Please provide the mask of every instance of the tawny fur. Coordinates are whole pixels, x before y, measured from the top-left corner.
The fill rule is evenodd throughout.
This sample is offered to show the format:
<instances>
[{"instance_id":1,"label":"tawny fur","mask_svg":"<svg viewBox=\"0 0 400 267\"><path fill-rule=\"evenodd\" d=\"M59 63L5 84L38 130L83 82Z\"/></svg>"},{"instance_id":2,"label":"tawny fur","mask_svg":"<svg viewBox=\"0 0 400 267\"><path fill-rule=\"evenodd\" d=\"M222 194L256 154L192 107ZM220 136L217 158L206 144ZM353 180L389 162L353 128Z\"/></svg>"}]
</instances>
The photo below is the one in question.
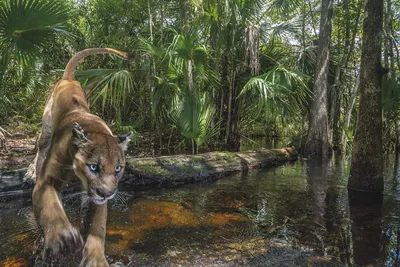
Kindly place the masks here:
<instances>
[{"instance_id":1,"label":"tawny fur","mask_svg":"<svg viewBox=\"0 0 400 267\"><path fill-rule=\"evenodd\" d=\"M63 77L64 80L74 80L75 78L75 71L79 62L85 57L96 54L114 54L121 57L125 59L128 59L128 53L109 48L89 48L91 49L86 49L79 52L74 55L69 61L65 69Z\"/></svg>"},{"instance_id":2,"label":"tawny fur","mask_svg":"<svg viewBox=\"0 0 400 267\"><path fill-rule=\"evenodd\" d=\"M44 257L56 258L65 252L74 253L82 251L83 240L79 232L69 221L64 211L59 195L66 182L80 182L93 199L90 209L90 224L86 243L83 250L81 266L108 266L104 253L104 246L107 212L107 202L115 193L125 165L124 149L129 141L129 136L117 138L103 120L97 116L90 113L85 94L79 82L74 81L74 73L77 65L82 58L89 55L111 53L127 59L127 53L107 48L94 48L81 51L71 58L66 67L63 78L51 90L44 109L42 130L38 142L38 152L30 174L36 178L36 182L33 192L33 208L36 219L44 231L45 242ZM96 173L90 170L90 165L98 165L99 169Z\"/></svg>"}]
</instances>

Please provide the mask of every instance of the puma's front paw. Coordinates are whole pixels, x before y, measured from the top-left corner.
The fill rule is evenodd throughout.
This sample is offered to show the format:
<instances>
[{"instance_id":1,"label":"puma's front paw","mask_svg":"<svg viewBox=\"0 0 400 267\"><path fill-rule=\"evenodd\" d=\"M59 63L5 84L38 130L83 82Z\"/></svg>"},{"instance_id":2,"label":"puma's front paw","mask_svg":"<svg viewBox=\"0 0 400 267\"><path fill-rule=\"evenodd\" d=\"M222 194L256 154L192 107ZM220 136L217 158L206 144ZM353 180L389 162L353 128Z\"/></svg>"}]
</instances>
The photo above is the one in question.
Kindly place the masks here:
<instances>
[{"instance_id":1,"label":"puma's front paw","mask_svg":"<svg viewBox=\"0 0 400 267\"><path fill-rule=\"evenodd\" d=\"M84 256L79 266L82 267L108 267L109 265L107 261L104 256L94 257L86 257Z\"/></svg>"},{"instance_id":2,"label":"puma's front paw","mask_svg":"<svg viewBox=\"0 0 400 267\"><path fill-rule=\"evenodd\" d=\"M126 267L123 263L117 262L110 265L108 263L106 259L103 255L98 255L97 257L89 256L84 256L79 266L82 267Z\"/></svg>"},{"instance_id":3,"label":"puma's front paw","mask_svg":"<svg viewBox=\"0 0 400 267\"><path fill-rule=\"evenodd\" d=\"M28 169L23 178L23 183L26 184L30 185L34 185L36 180L36 158L35 161L29 165Z\"/></svg>"},{"instance_id":4,"label":"puma's front paw","mask_svg":"<svg viewBox=\"0 0 400 267\"><path fill-rule=\"evenodd\" d=\"M80 264L81 267L108 267L109 265L105 257L104 252L104 240L101 238L97 236L91 235L89 235L87 239L86 244L83 251L83 256L82 260Z\"/></svg>"},{"instance_id":5,"label":"puma's front paw","mask_svg":"<svg viewBox=\"0 0 400 267\"><path fill-rule=\"evenodd\" d=\"M86 251L83 254L83 258L80 264L78 265L81 267L106 267L110 266L102 253L93 253L87 254Z\"/></svg>"},{"instance_id":6,"label":"puma's front paw","mask_svg":"<svg viewBox=\"0 0 400 267\"><path fill-rule=\"evenodd\" d=\"M83 241L81 236L77 229L72 226L64 230L45 233L45 246L43 258L47 261L51 261L55 259L59 258L59 256L64 256L68 254L74 254L82 250L83 245Z\"/></svg>"}]
</instances>

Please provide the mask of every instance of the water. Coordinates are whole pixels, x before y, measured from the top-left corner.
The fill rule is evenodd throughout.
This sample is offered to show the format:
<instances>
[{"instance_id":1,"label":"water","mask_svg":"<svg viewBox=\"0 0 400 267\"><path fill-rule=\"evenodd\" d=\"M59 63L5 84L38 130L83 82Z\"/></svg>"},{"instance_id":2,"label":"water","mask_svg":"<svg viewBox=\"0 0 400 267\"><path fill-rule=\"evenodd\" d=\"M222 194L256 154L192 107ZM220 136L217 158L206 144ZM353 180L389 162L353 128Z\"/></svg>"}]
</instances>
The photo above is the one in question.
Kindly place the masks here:
<instances>
[{"instance_id":1,"label":"water","mask_svg":"<svg viewBox=\"0 0 400 267\"><path fill-rule=\"evenodd\" d=\"M106 247L106 254L110 262L120 261L131 266L368 266L399 266L400 226L400 187L397 169L389 162L385 174L386 190L382 203L368 198L359 202L348 195L346 184L348 167L345 161L337 159L326 163L311 161L300 161L265 171L223 178L216 182L193 184L176 188L136 189L121 187L123 200L112 201L109 206ZM29 266L40 265L42 238L33 218L30 198L0 198L0 262L5 266ZM81 221L80 198L74 194L65 196L66 210L74 225L79 226ZM79 263L79 259L68 259L65 266L71 266L71 262Z\"/></svg>"}]
</instances>

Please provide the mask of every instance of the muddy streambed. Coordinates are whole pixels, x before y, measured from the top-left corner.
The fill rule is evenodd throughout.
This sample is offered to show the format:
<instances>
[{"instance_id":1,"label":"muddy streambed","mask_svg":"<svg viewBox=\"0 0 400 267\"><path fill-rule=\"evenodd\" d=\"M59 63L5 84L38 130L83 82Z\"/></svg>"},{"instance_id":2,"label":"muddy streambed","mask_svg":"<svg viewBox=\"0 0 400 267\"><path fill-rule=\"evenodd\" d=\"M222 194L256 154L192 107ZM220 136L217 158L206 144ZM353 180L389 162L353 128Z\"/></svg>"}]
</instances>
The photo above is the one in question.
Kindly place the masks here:
<instances>
[{"instance_id":1,"label":"muddy streambed","mask_svg":"<svg viewBox=\"0 0 400 267\"><path fill-rule=\"evenodd\" d=\"M130 266L367 266L399 266L400 230L400 187L397 168L389 162L386 173L386 192L382 203L371 202L367 207L364 202L350 201L346 187L348 167L344 160L334 159L329 162L299 161L271 169L242 175L231 176L212 182L191 184L178 187L143 189L121 187L119 196L109 203L106 249L106 254L110 262L120 261ZM40 252L42 244L42 237L36 226L29 197L4 197L0 197L0 261L2 266L41 266ZM80 194L73 193L63 196L67 213L74 225L80 226L83 213L80 209ZM79 259L67 259L64 266L77 266Z\"/></svg>"}]
</instances>

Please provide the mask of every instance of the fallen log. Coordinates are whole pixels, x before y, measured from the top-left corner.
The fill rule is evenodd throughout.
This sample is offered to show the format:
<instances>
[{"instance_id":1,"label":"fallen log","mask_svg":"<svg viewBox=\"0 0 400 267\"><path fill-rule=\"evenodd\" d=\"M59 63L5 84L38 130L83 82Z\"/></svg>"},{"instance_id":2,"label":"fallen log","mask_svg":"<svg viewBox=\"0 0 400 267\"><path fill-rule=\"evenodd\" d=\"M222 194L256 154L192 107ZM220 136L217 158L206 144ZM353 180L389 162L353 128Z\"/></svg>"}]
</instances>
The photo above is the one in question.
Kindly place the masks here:
<instances>
[{"instance_id":1,"label":"fallen log","mask_svg":"<svg viewBox=\"0 0 400 267\"><path fill-rule=\"evenodd\" d=\"M220 178L234 173L247 172L251 170L274 166L297 159L298 154L294 147L279 149L260 149L256 151L238 152L220 152L218 151L195 155L180 155L140 158L127 158L127 164L121 184L138 185L175 185ZM12 170L0 170L0 197L6 192L11 191L20 192L25 190L27 193L32 187L35 182L24 182L23 178L27 168Z\"/></svg>"},{"instance_id":2,"label":"fallen log","mask_svg":"<svg viewBox=\"0 0 400 267\"><path fill-rule=\"evenodd\" d=\"M288 161L292 161L297 159L298 154L294 147L279 149L260 149L256 151L238 152L222 152L218 151L195 155L181 155L141 158L131 158L127 159L128 168L126 168L124 177L122 182L137 185L147 185L154 184L173 185L205 180L214 179L235 173L243 172L247 172L251 170L279 165Z\"/></svg>"}]
</instances>

